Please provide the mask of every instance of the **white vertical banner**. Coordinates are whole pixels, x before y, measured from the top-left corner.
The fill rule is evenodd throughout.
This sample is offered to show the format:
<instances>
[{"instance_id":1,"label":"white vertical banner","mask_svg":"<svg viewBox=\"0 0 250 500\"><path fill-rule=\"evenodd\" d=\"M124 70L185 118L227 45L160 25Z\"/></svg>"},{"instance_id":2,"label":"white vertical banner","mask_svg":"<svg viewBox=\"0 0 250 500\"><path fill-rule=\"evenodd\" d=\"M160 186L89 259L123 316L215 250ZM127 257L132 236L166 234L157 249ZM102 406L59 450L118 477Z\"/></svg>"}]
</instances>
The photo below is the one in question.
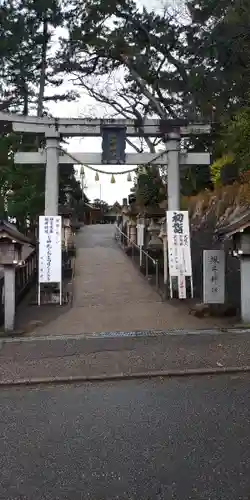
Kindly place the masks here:
<instances>
[{"instance_id":1,"label":"white vertical banner","mask_svg":"<svg viewBox=\"0 0 250 500\"><path fill-rule=\"evenodd\" d=\"M143 224L137 224L137 245L140 249L140 267L142 266L143 256L142 249L144 245L144 235L145 225Z\"/></svg>"},{"instance_id":2,"label":"white vertical banner","mask_svg":"<svg viewBox=\"0 0 250 500\"><path fill-rule=\"evenodd\" d=\"M39 283L61 283L62 279L62 223L61 216L40 216L39 219L39 278L38 276Z\"/></svg>"},{"instance_id":3,"label":"white vertical banner","mask_svg":"<svg viewBox=\"0 0 250 500\"><path fill-rule=\"evenodd\" d=\"M168 253L170 282L172 277L177 277L178 281L178 295L181 300L187 298L186 285L186 276L190 277L192 281L192 269L191 254L190 239L189 218L188 211L167 211L167 229ZM172 285L170 289L172 295Z\"/></svg>"},{"instance_id":4,"label":"white vertical banner","mask_svg":"<svg viewBox=\"0 0 250 500\"><path fill-rule=\"evenodd\" d=\"M145 226L142 224L137 224L137 246L142 247L143 247L144 243L144 230Z\"/></svg>"}]
</instances>

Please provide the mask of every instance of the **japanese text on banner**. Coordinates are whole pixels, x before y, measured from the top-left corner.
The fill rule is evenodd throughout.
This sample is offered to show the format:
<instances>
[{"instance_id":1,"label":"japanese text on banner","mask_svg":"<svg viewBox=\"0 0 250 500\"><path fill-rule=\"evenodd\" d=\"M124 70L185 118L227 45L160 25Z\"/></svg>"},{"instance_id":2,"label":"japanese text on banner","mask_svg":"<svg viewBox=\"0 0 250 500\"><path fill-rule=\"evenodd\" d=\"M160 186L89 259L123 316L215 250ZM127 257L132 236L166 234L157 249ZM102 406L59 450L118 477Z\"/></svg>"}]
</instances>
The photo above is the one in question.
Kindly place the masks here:
<instances>
[{"instance_id":1,"label":"japanese text on banner","mask_svg":"<svg viewBox=\"0 0 250 500\"><path fill-rule=\"evenodd\" d=\"M52 217L42 216L39 219L39 283L57 283L61 282L61 267L62 263L61 250L61 216Z\"/></svg>"},{"instance_id":2,"label":"japanese text on banner","mask_svg":"<svg viewBox=\"0 0 250 500\"><path fill-rule=\"evenodd\" d=\"M189 223L188 212L174 211L167 211L167 228L168 244L169 266L169 271L171 276L179 276L180 274L184 274L184 276L191 276L192 274L191 256L190 245L190 238Z\"/></svg>"}]
</instances>

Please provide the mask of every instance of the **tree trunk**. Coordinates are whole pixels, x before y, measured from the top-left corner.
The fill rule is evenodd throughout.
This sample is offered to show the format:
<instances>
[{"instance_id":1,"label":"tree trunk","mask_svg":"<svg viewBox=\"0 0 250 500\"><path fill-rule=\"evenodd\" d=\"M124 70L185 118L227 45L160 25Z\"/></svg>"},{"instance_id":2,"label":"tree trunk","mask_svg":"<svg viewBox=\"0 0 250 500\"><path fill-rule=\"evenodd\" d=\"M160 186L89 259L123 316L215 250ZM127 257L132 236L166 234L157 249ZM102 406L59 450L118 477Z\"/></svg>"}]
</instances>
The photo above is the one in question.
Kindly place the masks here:
<instances>
[{"instance_id":1,"label":"tree trunk","mask_svg":"<svg viewBox=\"0 0 250 500\"><path fill-rule=\"evenodd\" d=\"M45 89L46 81L46 73L47 59L48 37L48 22L47 17L45 11L43 22L43 38L41 54L41 70L40 75L39 88L37 106L37 116L40 117L43 115L43 105Z\"/></svg>"}]
</instances>

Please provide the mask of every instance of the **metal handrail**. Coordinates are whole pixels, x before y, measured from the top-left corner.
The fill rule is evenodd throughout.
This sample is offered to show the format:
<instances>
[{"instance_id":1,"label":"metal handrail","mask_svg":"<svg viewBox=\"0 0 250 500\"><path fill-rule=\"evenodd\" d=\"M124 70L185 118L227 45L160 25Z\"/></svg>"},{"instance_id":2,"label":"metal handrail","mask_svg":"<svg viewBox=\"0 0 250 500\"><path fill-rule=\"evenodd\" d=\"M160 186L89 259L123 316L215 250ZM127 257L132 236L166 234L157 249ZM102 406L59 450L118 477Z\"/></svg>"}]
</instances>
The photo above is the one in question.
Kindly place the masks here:
<instances>
[{"instance_id":1,"label":"metal handrail","mask_svg":"<svg viewBox=\"0 0 250 500\"><path fill-rule=\"evenodd\" d=\"M130 240L127 234L125 234L116 224L115 239L118 240L121 238L117 238L117 233L118 233L126 239L130 244L133 251L133 248L137 248L142 255L145 255L146 259L146 277L148 277L148 260L151 260L154 266L155 266L156 280L156 284L157 290L159 287L159 264L158 259L154 259L150 254L141 247L136 244L135 242ZM132 253L132 258L133 260L134 256Z\"/></svg>"},{"instance_id":2,"label":"metal handrail","mask_svg":"<svg viewBox=\"0 0 250 500\"><path fill-rule=\"evenodd\" d=\"M135 247L139 250L141 250L143 254L147 255L147 256L154 264L155 266L158 261L158 260L153 258L150 254L141 247L139 246L134 242L130 240L129 239L128 235L127 235L121 231L119 227L117 227L117 229L120 233L122 235L128 240L130 241L131 245Z\"/></svg>"}]
</instances>

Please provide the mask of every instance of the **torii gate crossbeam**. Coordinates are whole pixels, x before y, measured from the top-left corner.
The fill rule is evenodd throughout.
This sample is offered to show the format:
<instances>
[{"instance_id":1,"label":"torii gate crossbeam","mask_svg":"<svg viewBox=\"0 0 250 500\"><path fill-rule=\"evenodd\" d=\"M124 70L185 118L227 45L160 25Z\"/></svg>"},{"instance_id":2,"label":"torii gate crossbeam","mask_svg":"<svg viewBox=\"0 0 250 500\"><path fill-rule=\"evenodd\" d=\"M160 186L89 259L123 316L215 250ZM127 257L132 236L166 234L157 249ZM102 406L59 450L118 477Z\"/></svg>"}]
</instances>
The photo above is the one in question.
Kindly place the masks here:
<instances>
[{"instance_id":1,"label":"torii gate crossbeam","mask_svg":"<svg viewBox=\"0 0 250 500\"><path fill-rule=\"evenodd\" d=\"M187 120L181 119L177 120L147 119L142 122L130 119L103 119L81 118L56 118L46 117L26 116L2 112L0 112L0 122L11 123L13 131L18 132L39 134L44 135L45 131L49 134L49 130L53 130L58 132L60 136L69 137L96 137L101 135L102 126L121 127L126 127L126 136L131 137L160 137L172 132L173 130L177 130L181 137L187 137L191 135L209 134L211 130L210 124L198 123L187 124Z\"/></svg>"},{"instance_id":2,"label":"torii gate crossbeam","mask_svg":"<svg viewBox=\"0 0 250 500\"><path fill-rule=\"evenodd\" d=\"M155 164L166 164L168 168L168 210L180 210L180 164L210 164L210 156L205 153L190 153L186 154L180 151L180 138L192 135L205 135L210 133L212 127L208 124L197 123L188 125L186 120L156 120L150 119L140 123L136 120L113 119L59 118L24 116L0 112L0 121L4 124L11 124L13 131L23 133L33 133L45 137L46 143L46 152L41 153L18 153L16 157L16 163L35 163L38 159L38 163L46 163L45 200L45 215L57 215L58 211L58 167L61 160L59 156L59 145L62 137L77 137L101 136L103 127L122 127L126 129L126 135L132 137L161 137L165 139L166 150L162 154L163 160L156 159ZM134 155L134 164L146 163L146 157L153 161L146 153L142 153L141 160L138 155ZM94 155L89 159L86 154L85 159L97 162L93 164L99 164L101 158ZM65 155L65 163L72 163L69 156ZM127 155L126 164L132 164L132 159ZM81 155L82 161L85 155Z\"/></svg>"}]
</instances>

